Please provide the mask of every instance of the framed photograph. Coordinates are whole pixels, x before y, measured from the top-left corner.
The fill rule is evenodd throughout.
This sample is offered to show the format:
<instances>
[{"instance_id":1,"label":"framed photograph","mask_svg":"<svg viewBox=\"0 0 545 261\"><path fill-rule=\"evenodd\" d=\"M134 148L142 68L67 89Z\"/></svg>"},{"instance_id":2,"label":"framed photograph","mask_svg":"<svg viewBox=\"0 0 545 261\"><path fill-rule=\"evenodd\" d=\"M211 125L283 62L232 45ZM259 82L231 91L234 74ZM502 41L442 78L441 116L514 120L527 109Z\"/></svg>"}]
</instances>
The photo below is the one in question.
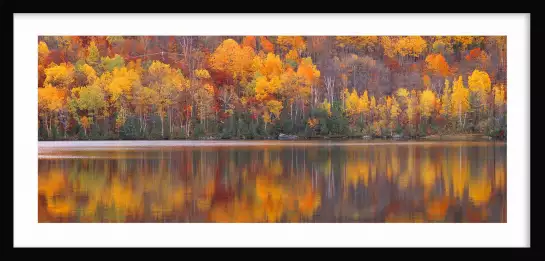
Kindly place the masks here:
<instances>
[{"instance_id":1,"label":"framed photograph","mask_svg":"<svg viewBox=\"0 0 545 261\"><path fill-rule=\"evenodd\" d=\"M191 14L14 14L14 246L153 247L238 246L283 247L482 246L529 247L529 119L530 80L529 14Z\"/></svg>"}]
</instances>

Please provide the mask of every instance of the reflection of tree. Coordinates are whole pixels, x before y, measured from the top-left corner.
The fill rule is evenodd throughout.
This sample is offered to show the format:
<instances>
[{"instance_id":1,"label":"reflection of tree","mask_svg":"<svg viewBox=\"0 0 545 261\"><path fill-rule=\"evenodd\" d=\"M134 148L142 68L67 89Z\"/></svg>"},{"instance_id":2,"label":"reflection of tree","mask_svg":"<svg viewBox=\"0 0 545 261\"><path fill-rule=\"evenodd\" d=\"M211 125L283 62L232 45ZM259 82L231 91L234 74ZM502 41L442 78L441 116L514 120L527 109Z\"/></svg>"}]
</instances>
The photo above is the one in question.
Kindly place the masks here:
<instances>
[{"instance_id":1,"label":"reflection of tree","mask_svg":"<svg viewBox=\"0 0 545 261\"><path fill-rule=\"evenodd\" d=\"M320 205L320 197L316 190L312 188L312 178L308 178L303 180L296 176L291 176L283 175L279 155L272 156L266 151L263 167L257 174L246 180L245 188L240 195L230 202L222 202L213 206L209 214L209 220L213 222L287 222L285 221L297 222L301 220L307 220L312 217L316 210ZM301 174L308 175L308 173L299 173Z\"/></svg>"},{"instance_id":2,"label":"reflection of tree","mask_svg":"<svg viewBox=\"0 0 545 261\"><path fill-rule=\"evenodd\" d=\"M44 203L45 205L47 214L53 217L61 218L65 218L70 217L73 213L75 207L74 202L70 199L70 195L67 195L66 190L67 185L66 183L66 179L62 172L58 170L53 170L46 174L39 175L38 187L38 191L45 199Z\"/></svg>"},{"instance_id":3,"label":"reflection of tree","mask_svg":"<svg viewBox=\"0 0 545 261\"><path fill-rule=\"evenodd\" d=\"M419 145L387 145L308 149L275 147L235 149L222 149L210 148L130 152L109 152L104 154L115 159L61 159L40 161L39 188L39 222L185 222L333 222L350 220L364 222L443 222L447 221L478 222L501 215L500 220L505 221L505 193L506 187L505 148L472 147L453 145L423 147ZM493 150L497 150L495 163L491 162Z\"/></svg>"}]
</instances>

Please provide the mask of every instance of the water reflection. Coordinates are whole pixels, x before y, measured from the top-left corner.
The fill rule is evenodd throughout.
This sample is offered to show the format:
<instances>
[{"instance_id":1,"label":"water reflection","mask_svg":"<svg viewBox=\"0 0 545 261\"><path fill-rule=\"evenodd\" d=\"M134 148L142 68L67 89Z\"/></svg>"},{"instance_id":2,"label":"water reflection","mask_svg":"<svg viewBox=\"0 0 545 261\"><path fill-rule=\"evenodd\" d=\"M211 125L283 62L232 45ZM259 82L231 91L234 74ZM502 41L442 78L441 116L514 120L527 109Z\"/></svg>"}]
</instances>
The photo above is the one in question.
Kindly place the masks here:
<instances>
[{"instance_id":1,"label":"water reflection","mask_svg":"<svg viewBox=\"0 0 545 261\"><path fill-rule=\"evenodd\" d=\"M506 146L498 143L381 144L365 146L326 145L322 146L292 146L288 143L284 146L216 146L78 150L51 151L39 160L39 222L506 222Z\"/></svg>"}]
</instances>

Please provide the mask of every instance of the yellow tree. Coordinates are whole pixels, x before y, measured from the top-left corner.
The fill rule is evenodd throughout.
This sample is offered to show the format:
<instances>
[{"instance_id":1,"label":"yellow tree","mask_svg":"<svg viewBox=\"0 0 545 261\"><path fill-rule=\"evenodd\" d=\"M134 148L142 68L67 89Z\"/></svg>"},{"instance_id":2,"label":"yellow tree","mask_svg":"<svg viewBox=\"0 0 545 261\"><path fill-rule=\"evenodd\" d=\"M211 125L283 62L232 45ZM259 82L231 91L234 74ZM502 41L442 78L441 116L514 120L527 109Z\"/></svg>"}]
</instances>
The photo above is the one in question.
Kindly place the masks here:
<instances>
[{"instance_id":1,"label":"yellow tree","mask_svg":"<svg viewBox=\"0 0 545 261\"><path fill-rule=\"evenodd\" d=\"M390 129L393 131L396 127L399 122L399 117L401 110L396 98L395 99L395 96L391 97L391 104L389 112L390 112L390 125L391 123Z\"/></svg>"},{"instance_id":2,"label":"yellow tree","mask_svg":"<svg viewBox=\"0 0 545 261\"><path fill-rule=\"evenodd\" d=\"M332 114L331 109L331 104L326 97L323 102L320 104L319 108L323 110L327 113L327 114L329 118Z\"/></svg>"},{"instance_id":3,"label":"yellow tree","mask_svg":"<svg viewBox=\"0 0 545 261\"><path fill-rule=\"evenodd\" d=\"M93 67L92 67L87 64L83 64L80 68L79 66L79 71L82 72L85 77L87 81L86 83L87 85L91 85L95 83L95 82L98 78L97 74Z\"/></svg>"},{"instance_id":4,"label":"yellow tree","mask_svg":"<svg viewBox=\"0 0 545 261\"><path fill-rule=\"evenodd\" d=\"M114 110L118 112L116 119L116 129L118 130L125 122L127 116L128 106L132 99L132 90L135 85L140 85L140 76L135 70L124 67L118 68L114 68L112 74L112 79L110 83L106 86L105 90L109 97L110 106Z\"/></svg>"},{"instance_id":5,"label":"yellow tree","mask_svg":"<svg viewBox=\"0 0 545 261\"><path fill-rule=\"evenodd\" d=\"M49 54L49 49L46 43L42 41L40 41L38 45L38 56L39 64L43 64L45 59L46 59Z\"/></svg>"},{"instance_id":6,"label":"yellow tree","mask_svg":"<svg viewBox=\"0 0 545 261\"><path fill-rule=\"evenodd\" d=\"M265 60L264 59L261 63L254 61L255 64L258 64L259 68L259 72L269 80L270 80L275 77L280 77L280 76L283 71L283 65L279 55L275 55L274 53L268 53Z\"/></svg>"},{"instance_id":7,"label":"yellow tree","mask_svg":"<svg viewBox=\"0 0 545 261\"><path fill-rule=\"evenodd\" d=\"M272 77L270 81L264 76L261 76L256 79L255 96L258 101L264 101L274 97L274 95L278 94L279 90L280 90L281 82L280 78L276 76Z\"/></svg>"},{"instance_id":8,"label":"yellow tree","mask_svg":"<svg viewBox=\"0 0 545 261\"><path fill-rule=\"evenodd\" d=\"M267 124L271 122L275 119L278 119L283 108L282 102L275 100L268 100L266 104L266 109L263 118L264 118L265 126L265 131L267 128ZM274 119L272 118L274 115Z\"/></svg>"},{"instance_id":9,"label":"yellow tree","mask_svg":"<svg viewBox=\"0 0 545 261\"><path fill-rule=\"evenodd\" d=\"M283 51L286 51L290 49L296 50L299 54L300 53L306 49L306 43L305 39L301 36L278 36L276 40L277 44L280 46Z\"/></svg>"},{"instance_id":10,"label":"yellow tree","mask_svg":"<svg viewBox=\"0 0 545 261\"><path fill-rule=\"evenodd\" d=\"M468 78L468 85L469 89L473 95L477 98L477 102L476 106L480 109L477 111L487 111L487 99L489 94L491 90L491 82L488 74L484 71L474 70Z\"/></svg>"},{"instance_id":11,"label":"yellow tree","mask_svg":"<svg viewBox=\"0 0 545 261\"><path fill-rule=\"evenodd\" d=\"M313 64L311 57L307 57L302 59L300 64L299 64L297 72L297 76L302 80L301 84L310 91L311 97L313 103L311 104L316 104L318 97L317 88L314 88L315 84L318 80L320 76L320 72L317 68L315 64Z\"/></svg>"},{"instance_id":12,"label":"yellow tree","mask_svg":"<svg viewBox=\"0 0 545 261\"><path fill-rule=\"evenodd\" d=\"M213 101L214 93L214 89L212 85L206 82L205 84L197 88L193 96L197 106L197 114L200 121L204 123L204 129L207 130L207 120Z\"/></svg>"},{"instance_id":13,"label":"yellow tree","mask_svg":"<svg viewBox=\"0 0 545 261\"><path fill-rule=\"evenodd\" d=\"M49 55L49 49L46 43L42 41L40 41L38 45L38 72L39 78L38 83L38 87L43 87L43 82L45 78L45 72L44 72L48 55Z\"/></svg>"},{"instance_id":14,"label":"yellow tree","mask_svg":"<svg viewBox=\"0 0 545 261\"><path fill-rule=\"evenodd\" d=\"M68 101L69 110L81 126L84 127L85 134L87 135L87 129L92 125L90 124L96 123L96 119L107 106L104 93L102 89L97 85L90 85L92 86L78 87L71 89L71 95ZM83 116L79 116L83 114Z\"/></svg>"},{"instance_id":15,"label":"yellow tree","mask_svg":"<svg viewBox=\"0 0 545 261\"><path fill-rule=\"evenodd\" d=\"M451 100L451 92L450 83L448 79L445 79L445 86L443 90L443 93L441 97L441 107L440 114L448 120L451 112L451 108L450 108L452 103Z\"/></svg>"},{"instance_id":16,"label":"yellow tree","mask_svg":"<svg viewBox=\"0 0 545 261\"><path fill-rule=\"evenodd\" d=\"M51 137L52 131L52 122L54 117L56 113L63 109L64 104L65 100L65 94L62 90L55 88L48 84L42 88L38 88L38 106L39 114L42 118L42 122L43 122L49 137Z\"/></svg>"},{"instance_id":17,"label":"yellow tree","mask_svg":"<svg viewBox=\"0 0 545 261\"><path fill-rule=\"evenodd\" d=\"M458 117L459 121L458 120L459 126L463 128L465 124L465 116L469 106L469 90L463 85L463 81L462 76L458 76L458 80L454 81L451 99L451 105L452 115ZM462 122L462 117L464 119Z\"/></svg>"},{"instance_id":18,"label":"yellow tree","mask_svg":"<svg viewBox=\"0 0 545 261\"><path fill-rule=\"evenodd\" d=\"M365 121L368 117L370 110L370 104L367 90L365 90L363 94L360 96L358 106L358 111L360 111L362 116L362 122L363 120L365 124L366 123Z\"/></svg>"},{"instance_id":19,"label":"yellow tree","mask_svg":"<svg viewBox=\"0 0 545 261\"><path fill-rule=\"evenodd\" d=\"M379 116L378 119L378 123L375 129L375 133L378 135L384 135L383 130L383 129L388 128L390 115L389 114L389 107L387 106L391 105L391 101L392 100L388 101L389 96L386 96L386 98L382 97L379 101L379 103L377 107Z\"/></svg>"},{"instance_id":20,"label":"yellow tree","mask_svg":"<svg viewBox=\"0 0 545 261\"><path fill-rule=\"evenodd\" d=\"M69 63L62 63L58 65L51 63L44 71L46 77L44 78L43 86L51 86L58 89L62 94L63 98L64 97L68 96L69 89L70 89L75 81L75 70L73 65ZM66 129L68 125L69 121L64 109L61 109L56 111L58 115L57 120L61 122L66 134Z\"/></svg>"},{"instance_id":21,"label":"yellow tree","mask_svg":"<svg viewBox=\"0 0 545 261\"><path fill-rule=\"evenodd\" d=\"M426 117L428 121L430 120L435 107L435 104L436 100L434 92L428 89L429 90L424 90L420 95L420 108L421 116Z\"/></svg>"},{"instance_id":22,"label":"yellow tree","mask_svg":"<svg viewBox=\"0 0 545 261\"><path fill-rule=\"evenodd\" d=\"M407 106L408 102L408 101L410 94L408 90L404 88L398 88L396 92L396 96L398 97L401 107L403 107Z\"/></svg>"},{"instance_id":23,"label":"yellow tree","mask_svg":"<svg viewBox=\"0 0 545 261\"><path fill-rule=\"evenodd\" d=\"M237 80L246 83L248 76L250 76L252 72L252 62L255 56L254 49L249 46L240 46L234 39L227 39L219 45L209 58L210 68L217 71L223 72L230 76L233 80Z\"/></svg>"},{"instance_id":24,"label":"yellow tree","mask_svg":"<svg viewBox=\"0 0 545 261\"><path fill-rule=\"evenodd\" d=\"M395 52L402 57L409 56L415 57L419 57L423 53L427 46L426 40L419 36L408 36L406 37L401 37L396 41L395 46Z\"/></svg>"},{"instance_id":25,"label":"yellow tree","mask_svg":"<svg viewBox=\"0 0 545 261\"><path fill-rule=\"evenodd\" d=\"M379 38L379 42L380 42L382 46L384 51L384 55L389 57L391 58L395 57L397 53L396 46L396 42L394 38L395 37L386 36L382 36Z\"/></svg>"},{"instance_id":26,"label":"yellow tree","mask_svg":"<svg viewBox=\"0 0 545 261\"><path fill-rule=\"evenodd\" d=\"M355 117L359 115L360 113L360 105L359 107L360 101L358 95L355 89L352 89L352 92L345 91L345 96L346 94L345 103L345 111L347 115L351 120L352 124L356 123L355 122Z\"/></svg>"},{"instance_id":27,"label":"yellow tree","mask_svg":"<svg viewBox=\"0 0 545 261\"><path fill-rule=\"evenodd\" d=\"M295 68L300 62L300 58L298 53L294 48L287 53L285 57L286 65L292 68Z\"/></svg>"},{"instance_id":28,"label":"yellow tree","mask_svg":"<svg viewBox=\"0 0 545 261\"><path fill-rule=\"evenodd\" d=\"M289 106L290 112L290 118L292 119L292 123L295 124L294 117L294 113L293 106L299 94L300 94L299 89L301 87L299 84L299 80L295 71L291 66L287 66L285 71L282 73L281 78L280 91L279 89L280 94ZM297 107L296 110L297 113Z\"/></svg>"},{"instance_id":29,"label":"yellow tree","mask_svg":"<svg viewBox=\"0 0 545 261\"><path fill-rule=\"evenodd\" d=\"M157 93L157 99L156 110L161 119L161 133L164 138L164 117L168 115L170 126L169 125L170 134L172 131L172 108L181 92L189 88L189 80L178 70L171 68L169 64L165 64L159 61L153 61L148 70L148 75L150 82L150 87L154 89Z\"/></svg>"},{"instance_id":30,"label":"yellow tree","mask_svg":"<svg viewBox=\"0 0 545 261\"><path fill-rule=\"evenodd\" d=\"M44 81L44 86L49 84L56 88L64 89L68 89L70 85L74 82L74 68L72 64L66 63L62 63L58 65L51 63L45 70L46 78Z\"/></svg>"}]
</instances>

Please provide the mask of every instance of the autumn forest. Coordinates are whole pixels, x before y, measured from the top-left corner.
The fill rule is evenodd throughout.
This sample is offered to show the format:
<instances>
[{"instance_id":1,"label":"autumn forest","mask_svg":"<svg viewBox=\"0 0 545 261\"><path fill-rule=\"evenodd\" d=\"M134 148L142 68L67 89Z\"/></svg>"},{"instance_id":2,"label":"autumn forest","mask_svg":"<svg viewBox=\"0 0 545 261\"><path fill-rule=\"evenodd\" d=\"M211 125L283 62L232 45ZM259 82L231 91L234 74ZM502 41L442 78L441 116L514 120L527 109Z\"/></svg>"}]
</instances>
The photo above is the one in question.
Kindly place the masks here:
<instances>
[{"instance_id":1,"label":"autumn forest","mask_svg":"<svg viewBox=\"0 0 545 261\"><path fill-rule=\"evenodd\" d=\"M418 138L431 135L482 134L501 139L506 138L506 37L500 36L40 36L38 40L38 118L39 140L234 139L274 139L280 134L296 135L303 138L330 137Z\"/></svg>"}]
</instances>

